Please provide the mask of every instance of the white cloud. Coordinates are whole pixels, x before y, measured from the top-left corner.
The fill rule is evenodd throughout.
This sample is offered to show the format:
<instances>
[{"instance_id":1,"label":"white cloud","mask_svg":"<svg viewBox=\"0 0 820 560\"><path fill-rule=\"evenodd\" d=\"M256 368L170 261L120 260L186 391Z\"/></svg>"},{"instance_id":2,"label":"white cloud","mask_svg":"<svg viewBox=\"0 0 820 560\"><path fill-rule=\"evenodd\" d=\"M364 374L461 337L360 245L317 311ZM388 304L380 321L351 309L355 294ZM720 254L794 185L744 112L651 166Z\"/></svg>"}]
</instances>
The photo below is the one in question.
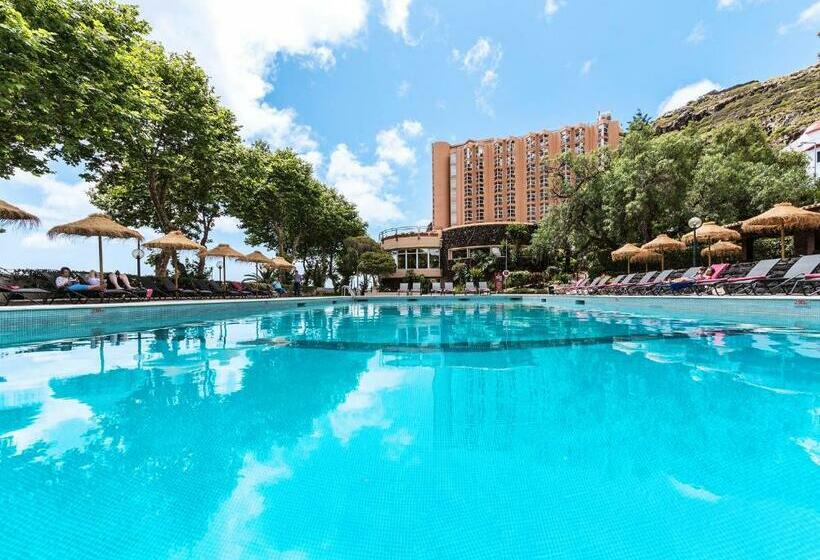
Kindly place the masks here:
<instances>
[{"instance_id":1,"label":"white cloud","mask_svg":"<svg viewBox=\"0 0 820 560\"><path fill-rule=\"evenodd\" d=\"M676 90L667 98L661 104L658 109L658 114L660 115L679 108L711 91L720 89L720 85L707 79L705 79L682 87Z\"/></svg>"},{"instance_id":2,"label":"white cloud","mask_svg":"<svg viewBox=\"0 0 820 560\"><path fill-rule=\"evenodd\" d=\"M544 7L545 16L550 17L554 16L565 3L563 0L546 0Z\"/></svg>"},{"instance_id":3,"label":"white cloud","mask_svg":"<svg viewBox=\"0 0 820 560\"><path fill-rule=\"evenodd\" d=\"M142 13L154 28L153 34L173 51L191 51L213 79L216 90L226 105L234 111L246 137L264 138L276 147L290 146L313 161L317 159L317 142L310 127L298 122L298 116L294 108L273 106L264 99L272 89L271 77L274 71L277 56L284 55L303 57L307 64L319 68L329 68L336 62L332 49L350 42L365 28L368 8L367 0L337 0L331 3L320 0L237 0L231 3L220 0L138 0Z\"/></svg>"},{"instance_id":4,"label":"white cloud","mask_svg":"<svg viewBox=\"0 0 820 560\"><path fill-rule=\"evenodd\" d=\"M820 1L817 1L799 14L796 20L791 23L781 25L778 29L779 34L785 34L797 28L810 28L820 26Z\"/></svg>"},{"instance_id":5,"label":"white cloud","mask_svg":"<svg viewBox=\"0 0 820 560\"><path fill-rule=\"evenodd\" d=\"M740 6L740 0L717 0L717 9L721 10L732 9Z\"/></svg>"},{"instance_id":6,"label":"white cloud","mask_svg":"<svg viewBox=\"0 0 820 560\"><path fill-rule=\"evenodd\" d=\"M451 50L451 59L458 64L469 74L480 75L479 83L475 90L475 99L476 105L481 111L490 116L495 115L491 102L492 95L497 88L499 81L498 67L504 54L500 44L494 43L489 38L481 37L476 42L464 55L457 49Z\"/></svg>"},{"instance_id":7,"label":"white cloud","mask_svg":"<svg viewBox=\"0 0 820 560\"><path fill-rule=\"evenodd\" d=\"M406 120L401 124L403 132L409 136L414 137L421 135L423 132L423 127L421 123L417 121L410 120Z\"/></svg>"},{"instance_id":8,"label":"white cloud","mask_svg":"<svg viewBox=\"0 0 820 560\"><path fill-rule=\"evenodd\" d=\"M401 35L406 44L415 45L415 40L409 35L408 28L409 11L412 0L381 0L383 9L381 20L384 25L393 33Z\"/></svg>"},{"instance_id":9,"label":"white cloud","mask_svg":"<svg viewBox=\"0 0 820 560\"><path fill-rule=\"evenodd\" d=\"M580 70L580 74L583 75L587 75L590 73L594 61L591 59L584 61Z\"/></svg>"},{"instance_id":10,"label":"white cloud","mask_svg":"<svg viewBox=\"0 0 820 560\"><path fill-rule=\"evenodd\" d=\"M404 214L400 208L401 198L388 192L388 187L397 180L394 166L399 167L414 166L416 161L416 150L408 142L423 135L423 126L419 121L406 120L390 128L380 131L376 138L376 162L371 165L364 164L350 150L345 144L339 144L331 154L327 174L327 181L358 207L361 217L373 225L404 218Z\"/></svg>"},{"instance_id":11,"label":"white cloud","mask_svg":"<svg viewBox=\"0 0 820 560\"><path fill-rule=\"evenodd\" d=\"M409 81L403 80L397 88L396 93L397 97L402 98L407 96L411 89L411 85Z\"/></svg>"},{"instance_id":12,"label":"white cloud","mask_svg":"<svg viewBox=\"0 0 820 560\"><path fill-rule=\"evenodd\" d=\"M685 40L687 43L694 44L698 44L702 42L706 37L706 29L704 23L700 20L693 28L688 35Z\"/></svg>"},{"instance_id":13,"label":"white cloud","mask_svg":"<svg viewBox=\"0 0 820 560\"><path fill-rule=\"evenodd\" d=\"M339 144L331 154L328 166L327 179L339 192L356 205L362 218L370 223L386 223L392 220L398 220L403 218L403 213L399 207L400 199L394 195L387 193L384 189L390 181L394 180L394 173L388 162L380 160L372 165L366 165L360 162L345 144Z\"/></svg>"},{"instance_id":14,"label":"white cloud","mask_svg":"<svg viewBox=\"0 0 820 560\"><path fill-rule=\"evenodd\" d=\"M18 171L7 181L17 186L22 186L39 191L40 205L33 205L21 204L20 206L39 217L42 223L41 231L31 232L22 238L21 244L25 249L40 250L51 250L68 245L64 239L49 239L44 232L55 225L81 219L91 213L100 211L90 203L87 192L92 185L82 181L71 183L61 181L52 175L37 176L23 171Z\"/></svg>"}]
</instances>

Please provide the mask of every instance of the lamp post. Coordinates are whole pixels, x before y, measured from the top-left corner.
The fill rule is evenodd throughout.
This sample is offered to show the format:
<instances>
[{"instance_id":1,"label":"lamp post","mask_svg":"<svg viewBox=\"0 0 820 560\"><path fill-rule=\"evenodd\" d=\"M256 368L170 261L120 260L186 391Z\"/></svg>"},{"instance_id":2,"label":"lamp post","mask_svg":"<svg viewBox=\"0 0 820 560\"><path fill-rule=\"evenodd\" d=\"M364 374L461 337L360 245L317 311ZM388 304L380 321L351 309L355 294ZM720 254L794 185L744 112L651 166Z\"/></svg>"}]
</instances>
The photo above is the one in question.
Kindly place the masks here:
<instances>
[{"instance_id":1,"label":"lamp post","mask_svg":"<svg viewBox=\"0 0 820 560\"><path fill-rule=\"evenodd\" d=\"M141 248L139 239L138 242L138 247L131 252L132 257L135 258L137 267L137 278L139 282L141 275L141 260L145 255L145 251Z\"/></svg>"},{"instance_id":2,"label":"lamp post","mask_svg":"<svg viewBox=\"0 0 820 560\"><path fill-rule=\"evenodd\" d=\"M702 220L698 217L693 217L689 219L688 224L693 233L693 241L692 264L693 267L697 266L698 241L697 238L697 229L701 227L703 224Z\"/></svg>"}]
</instances>

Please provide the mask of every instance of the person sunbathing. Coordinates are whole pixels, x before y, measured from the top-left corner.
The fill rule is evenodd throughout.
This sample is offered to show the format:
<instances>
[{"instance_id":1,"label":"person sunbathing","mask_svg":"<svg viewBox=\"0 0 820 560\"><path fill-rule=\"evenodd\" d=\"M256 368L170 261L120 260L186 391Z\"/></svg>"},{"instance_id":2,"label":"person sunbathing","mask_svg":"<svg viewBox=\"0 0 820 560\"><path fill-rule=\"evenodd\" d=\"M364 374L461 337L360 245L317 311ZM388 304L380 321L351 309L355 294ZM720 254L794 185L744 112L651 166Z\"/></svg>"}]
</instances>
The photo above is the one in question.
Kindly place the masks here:
<instances>
[{"instance_id":1,"label":"person sunbathing","mask_svg":"<svg viewBox=\"0 0 820 560\"><path fill-rule=\"evenodd\" d=\"M134 290L130 283L129 279L125 273L121 273L118 269L117 271L109 273L108 278L108 282L116 289L124 289L129 291Z\"/></svg>"},{"instance_id":2,"label":"person sunbathing","mask_svg":"<svg viewBox=\"0 0 820 560\"><path fill-rule=\"evenodd\" d=\"M99 291L103 290L102 286L99 283L99 278L96 285L81 282L80 280L73 276L71 269L67 267L61 267L59 276L55 280L55 284L57 288L76 292L91 291Z\"/></svg>"}]
</instances>

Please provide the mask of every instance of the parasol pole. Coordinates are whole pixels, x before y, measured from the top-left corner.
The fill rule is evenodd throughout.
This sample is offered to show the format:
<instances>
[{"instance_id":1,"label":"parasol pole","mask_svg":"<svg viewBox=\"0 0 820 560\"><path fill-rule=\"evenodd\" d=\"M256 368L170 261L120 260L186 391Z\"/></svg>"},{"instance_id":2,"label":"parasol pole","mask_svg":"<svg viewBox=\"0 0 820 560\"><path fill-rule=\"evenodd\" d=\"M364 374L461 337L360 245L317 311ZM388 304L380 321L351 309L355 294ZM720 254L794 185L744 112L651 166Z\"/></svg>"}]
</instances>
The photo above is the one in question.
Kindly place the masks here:
<instances>
[{"instance_id":1,"label":"parasol pole","mask_svg":"<svg viewBox=\"0 0 820 560\"><path fill-rule=\"evenodd\" d=\"M179 271L177 255L177 251L173 249L172 257L172 261L174 266L175 274L175 288L178 289L179 287L178 281L179 277Z\"/></svg>"},{"instance_id":2,"label":"parasol pole","mask_svg":"<svg viewBox=\"0 0 820 560\"><path fill-rule=\"evenodd\" d=\"M781 224L780 231L781 256L781 260L785 260L785 228L784 224Z\"/></svg>"},{"instance_id":3,"label":"parasol pole","mask_svg":"<svg viewBox=\"0 0 820 560\"><path fill-rule=\"evenodd\" d=\"M98 246L99 268L99 273L100 283L103 289L107 288L105 278L103 270L103 255L102 236L98 234Z\"/></svg>"},{"instance_id":4,"label":"parasol pole","mask_svg":"<svg viewBox=\"0 0 820 560\"><path fill-rule=\"evenodd\" d=\"M226 264L226 256L223 255L223 264L222 271L223 277L222 279L223 287L225 287L227 281Z\"/></svg>"}]
</instances>

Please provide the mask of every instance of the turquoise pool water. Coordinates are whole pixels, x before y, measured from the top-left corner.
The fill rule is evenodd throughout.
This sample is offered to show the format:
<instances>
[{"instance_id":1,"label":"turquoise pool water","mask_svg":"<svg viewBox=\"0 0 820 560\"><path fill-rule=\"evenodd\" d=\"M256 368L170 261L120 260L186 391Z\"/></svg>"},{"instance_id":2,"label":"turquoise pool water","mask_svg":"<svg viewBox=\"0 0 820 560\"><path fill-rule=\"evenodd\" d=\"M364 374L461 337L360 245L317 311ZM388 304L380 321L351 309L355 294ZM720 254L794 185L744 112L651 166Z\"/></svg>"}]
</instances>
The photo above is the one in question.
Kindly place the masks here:
<instances>
[{"instance_id":1,"label":"turquoise pool water","mask_svg":"<svg viewBox=\"0 0 820 560\"><path fill-rule=\"evenodd\" d=\"M338 559L343 558L819 558L820 530L820 334L733 324L682 322L589 312L561 312L536 305L491 302L443 304L351 304L283 311L231 321L207 322L104 337L0 348L0 558Z\"/></svg>"}]
</instances>

